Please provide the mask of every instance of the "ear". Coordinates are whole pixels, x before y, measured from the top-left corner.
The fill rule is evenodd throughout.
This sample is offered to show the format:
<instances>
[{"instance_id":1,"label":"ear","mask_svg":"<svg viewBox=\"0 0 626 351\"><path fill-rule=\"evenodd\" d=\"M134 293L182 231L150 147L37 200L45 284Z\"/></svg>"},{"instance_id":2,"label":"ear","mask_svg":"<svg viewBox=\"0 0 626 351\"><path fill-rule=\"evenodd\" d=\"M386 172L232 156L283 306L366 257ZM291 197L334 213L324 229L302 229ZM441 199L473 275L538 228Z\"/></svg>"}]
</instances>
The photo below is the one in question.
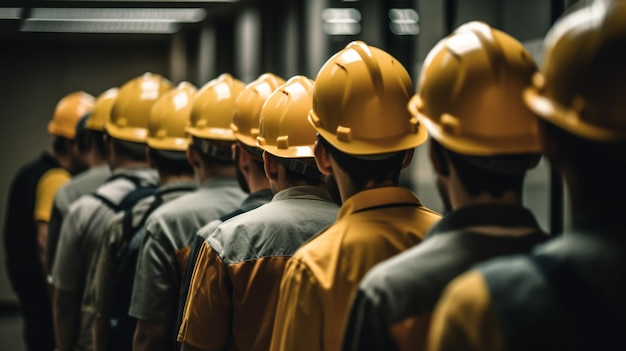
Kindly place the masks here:
<instances>
[{"instance_id":1,"label":"ear","mask_svg":"<svg viewBox=\"0 0 626 351\"><path fill-rule=\"evenodd\" d=\"M236 166L240 168L242 172L246 173L249 171L250 167L251 157L247 150L246 150L238 144L234 144L233 149L233 155L234 159L236 154L237 156L237 162L238 162Z\"/></svg>"},{"instance_id":2,"label":"ear","mask_svg":"<svg viewBox=\"0 0 626 351\"><path fill-rule=\"evenodd\" d=\"M192 167L196 168L200 168L201 164L200 163L199 156L197 152L193 147L192 145L189 145L186 151L186 156L189 163Z\"/></svg>"},{"instance_id":3,"label":"ear","mask_svg":"<svg viewBox=\"0 0 626 351\"><path fill-rule=\"evenodd\" d=\"M332 156L331 156L326 148L320 143L316 141L314 147L314 153L317 166L320 172L324 175L332 175L332 165L330 160Z\"/></svg>"},{"instance_id":4,"label":"ear","mask_svg":"<svg viewBox=\"0 0 626 351\"><path fill-rule=\"evenodd\" d=\"M449 174L449 165L447 164L444 165L439 162L448 162L448 160L440 160L435 154L432 143L430 143L429 146L429 154L432 165L435 171L439 177L447 177Z\"/></svg>"},{"instance_id":5,"label":"ear","mask_svg":"<svg viewBox=\"0 0 626 351\"><path fill-rule=\"evenodd\" d=\"M270 156L267 152L263 152L262 156L263 158L264 164L264 168L266 176L269 180L276 180L278 177L278 164L274 158Z\"/></svg>"},{"instance_id":6,"label":"ear","mask_svg":"<svg viewBox=\"0 0 626 351\"><path fill-rule=\"evenodd\" d=\"M150 168L156 168L155 162L154 161L151 155L150 149L147 146L145 151L146 157L147 162Z\"/></svg>"},{"instance_id":7,"label":"ear","mask_svg":"<svg viewBox=\"0 0 626 351\"><path fill-rule=\"evenodd\" d=\"M406 151L402 161L401 168L402 169L403 169L409 166L412 161L414 154L414 149L413 149L406 150Z\"/></svg>"}]
</instances>

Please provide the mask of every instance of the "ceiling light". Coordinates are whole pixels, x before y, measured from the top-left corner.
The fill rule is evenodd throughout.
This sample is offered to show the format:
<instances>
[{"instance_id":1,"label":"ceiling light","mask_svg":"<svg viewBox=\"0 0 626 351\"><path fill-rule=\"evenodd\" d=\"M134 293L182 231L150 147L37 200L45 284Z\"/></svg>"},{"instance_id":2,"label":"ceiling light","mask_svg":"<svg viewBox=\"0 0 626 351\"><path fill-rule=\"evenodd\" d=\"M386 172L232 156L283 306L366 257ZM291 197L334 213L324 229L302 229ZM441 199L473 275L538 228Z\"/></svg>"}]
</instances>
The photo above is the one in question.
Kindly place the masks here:
<instances>
[{"instance_id":1,"label":"ceiling light","mask_svg":"<svg viewBox=\"0 0 626 351\"><path fill-rule=\"evenodd\" d=\"M22 24L20 30L27 32L57 32L80 33L120 33L143 34L171 34L177 32L180 28L180 24L172 21L91 21L72 21L56 20L52 21L44 20L35 20L27 19Z\"/></svg>"},{"instance_id":2,"label":"ceiling light","mask_svg":"<svg viewBox=\"0 0 626 351\"><path fill-rule=\"evenodd\" d=\"M162 21L160 20L188 23L200 22L206 18L206 10L201 8L173 8L171 9L159 8L61 8L35 8L31 10L29 18L40 20L67 20L71 21L100 20L139 20Z\"/></svg>"},{"instance_id":3,"label":"ceiling light","mask_svg":"<svg viewBox=\"0 0 626 351\"><path fill-rule=\"evenodd\" d=\"M23 9L19 8L0 8L0 19L20 19L21 10Z\"/></svg>"}]
</instances>

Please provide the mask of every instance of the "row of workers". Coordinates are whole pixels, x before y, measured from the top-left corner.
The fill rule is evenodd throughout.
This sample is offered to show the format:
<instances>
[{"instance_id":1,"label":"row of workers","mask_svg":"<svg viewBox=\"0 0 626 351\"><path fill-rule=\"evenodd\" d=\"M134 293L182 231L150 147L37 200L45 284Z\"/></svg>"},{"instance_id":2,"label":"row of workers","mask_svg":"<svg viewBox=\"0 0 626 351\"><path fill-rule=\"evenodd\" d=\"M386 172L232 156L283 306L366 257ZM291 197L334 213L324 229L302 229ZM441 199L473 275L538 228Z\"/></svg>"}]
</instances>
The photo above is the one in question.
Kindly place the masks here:
<instances>
[{"instance_id":1,"label":"row of workers","mask_svg":"<svg viewBox=\"0 0 626 351\"><path fill-rule=\"evenodd\" d=\"M61 350L427 350L596 349L619 345L626 326L624 319L624 219L626 122L620 97L625 94L626 1L598 0L570 11L547 33L542 70L516 39L479 21L464 24L429 51L415 93L408 72L389 53L361 42L352 42L325 62L314 81L301 75L285 80L268 72L247 85L225 73L198 89L185 82L175 87L162 76L147 74L102 94L78 131L59 140L78 143L80 133L91 135L82 151L93 166L56 190L51 215L31 217L39 227L39 253L32 256L41 272L50 272L55 337L38 332L32 343L47 341ZM522 202L524 174L536 166L543 154L561 171L569 188L573 228L556 239L549 238ZM399 185L399 172L410 164L415 148L427 144L443 197L451 208L442 216L427 208L410 190ZM58 165L41 171L36 195ZM49 299L44 284L41 299Z\"/></svg>"}]
</instances>

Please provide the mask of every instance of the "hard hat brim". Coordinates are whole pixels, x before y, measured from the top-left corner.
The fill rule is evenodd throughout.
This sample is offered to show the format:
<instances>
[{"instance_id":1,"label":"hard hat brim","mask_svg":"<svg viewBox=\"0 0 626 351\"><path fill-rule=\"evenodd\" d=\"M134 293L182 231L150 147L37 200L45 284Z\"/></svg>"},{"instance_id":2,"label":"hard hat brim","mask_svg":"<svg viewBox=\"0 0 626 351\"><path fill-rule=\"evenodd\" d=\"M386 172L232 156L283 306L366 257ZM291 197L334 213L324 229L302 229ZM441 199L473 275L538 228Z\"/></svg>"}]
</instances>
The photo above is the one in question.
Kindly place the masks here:
<instances>
[{"instance_id":1,"label":"hard hat brim","mask_svg":"<svg viewBox=\"0 0 626 351\"><path fill-rule=\"evenodd\" d=\"M463 155L480 156L489 156L509 154L538 153L542 151L541 145L538 138L529 138L525 135L518 138L507 137L488 140L482 139L478 142L472 139L460 137L457 135L452 136L447 133L436 123L427 116L418 111L418 117L420 121L426 128L430 136L445 147L453 151Z\"/></svg>"},{"instance_id":2,"label":"hard hat brim","mask_svg":"<svg viewBox=\"0 0 626 351\"><path fill-rule=\"evenodd\" d=\"M125 141L139 143L146 143L147 135L147 130L142 128L138 128L126 127L121 128L111 123L105 123L105 130L107 134L116 139L119 139Z\"/></svg>"},{"instance_id":3,"label":"hard hat brim","mask_svg":"<svg viewBox=\"0 0 626 351\"><path fill-rule=\"evenodd\" d=\"M568 132L583 138L604 142L620 141L626 139L626 133L615 130L604 129L590 124L581 119L579 113L571 109L568 109L539 93L536 88L531 87L524 90L523 94L523 98L526 104L538 117L551 123Z\"/></svg>"}]
</instances>

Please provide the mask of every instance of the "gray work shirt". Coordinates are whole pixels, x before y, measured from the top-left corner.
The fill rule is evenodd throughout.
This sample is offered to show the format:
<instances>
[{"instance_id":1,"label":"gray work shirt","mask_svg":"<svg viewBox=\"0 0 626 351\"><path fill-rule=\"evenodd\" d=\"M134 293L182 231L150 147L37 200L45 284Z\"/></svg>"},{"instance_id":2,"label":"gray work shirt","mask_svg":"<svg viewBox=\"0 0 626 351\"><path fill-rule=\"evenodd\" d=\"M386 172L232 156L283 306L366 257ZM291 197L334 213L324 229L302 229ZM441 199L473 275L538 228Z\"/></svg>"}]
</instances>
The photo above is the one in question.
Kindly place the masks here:
<instances>
[{"instance_id":1,"label":"gray work shirt","mask_svg":"<svg viewBox=\"0 0 626 351\"><path fill-rule=\"evenodd\" d=\"M197 191L183 196L160 207L149 216L145 226L146 232L139 254L129 314L139 319L174 324L175 322L181 284L181 272L185 265L190 243L198 230L207 223L239 208L246 195L241 189L235 177L216 177L208 180L201 185Z\"/></svg>"},{"instance_id":2,"label":"gray work shirt","mask_svg":"<svg viewBox=\"0 0 626 351\"><path fill-rule=\"evenodd\" d=\"M62 226L58 244L55 262L52 273L52 282L56 289L68 292L83 292L90 266L96 254L97 247L101 237L110 220L114 217L115 211L92 194L82 196L71 205ZM158 174L153 169L143 168L134 168L132 169L121 169L113 172L112 177L117 177L99 186L95 193L105 197L114 203L119 203L127 193L136 188L135 184L131 181L117 175L123 175L140 179L146 184L156 184L158 180ZM80 336L76 346L76 350L91 350L91 326L93 319L92 311L82 311Z\"/></svg>"},{"instance_id":3,"label":"gray work shirt","mask_svg":"<svg viewBox=\"0 0 626 351\"><path fill-rule=\"evenodd\" d=\"M47 267L53 267L57 246L63 220L69 210L70 205L81 196L95 191L110 176L111 172L108 165L103 165L90 168L72 177L70 181L59 188L55 195L50 219L48 226L46 249L46 263Z\"/></svg>"}]
</instances>

